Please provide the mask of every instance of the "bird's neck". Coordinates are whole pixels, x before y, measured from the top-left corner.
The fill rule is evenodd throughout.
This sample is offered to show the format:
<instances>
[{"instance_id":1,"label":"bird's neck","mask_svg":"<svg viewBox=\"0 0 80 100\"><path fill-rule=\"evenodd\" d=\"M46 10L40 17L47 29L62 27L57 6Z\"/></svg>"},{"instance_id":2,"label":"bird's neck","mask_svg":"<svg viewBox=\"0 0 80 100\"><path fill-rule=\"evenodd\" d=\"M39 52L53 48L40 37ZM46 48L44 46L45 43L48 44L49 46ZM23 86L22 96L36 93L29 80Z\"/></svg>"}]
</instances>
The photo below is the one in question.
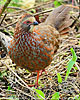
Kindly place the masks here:
<instances>
[{"instance_id":1,"label":"bird's neck","mask_svg":"<svg viewBox=\"0 0 80 100\"><path fill-rule=\"evenodd\" d=\"M15 30L14 38L16 38L16 39L24 35L28 36L30 33L24 29L20 28L19 28Z\"/></svg>"}]
</instances>

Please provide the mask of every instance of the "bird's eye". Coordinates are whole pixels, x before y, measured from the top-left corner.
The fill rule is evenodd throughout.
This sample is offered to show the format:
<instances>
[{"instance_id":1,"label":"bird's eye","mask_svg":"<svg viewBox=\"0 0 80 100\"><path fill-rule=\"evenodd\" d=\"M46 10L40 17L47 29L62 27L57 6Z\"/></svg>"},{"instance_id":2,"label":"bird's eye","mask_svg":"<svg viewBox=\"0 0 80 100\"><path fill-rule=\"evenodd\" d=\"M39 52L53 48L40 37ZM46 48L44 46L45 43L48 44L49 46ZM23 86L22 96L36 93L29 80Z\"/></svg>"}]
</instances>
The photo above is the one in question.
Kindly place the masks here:
<instances>
[{"instance_id":1,"label":"bird's eye","mask_svg":"<svg viewBox=\"0 0 80 100\"><path fill-rule=\"evenodd\" d=\"M32 22L29 21L25 21L24 24L28 24Z\"/></svg>"},{"instance_id":2,"label":"bird's eye","mask_svg":"<svg viewBox=\"0 0 80 100\"><path fill-rule=\"evenodd\" d=\"M28 23L32 23L29 21L25 22Z\"/></svg>"}]
</instances>

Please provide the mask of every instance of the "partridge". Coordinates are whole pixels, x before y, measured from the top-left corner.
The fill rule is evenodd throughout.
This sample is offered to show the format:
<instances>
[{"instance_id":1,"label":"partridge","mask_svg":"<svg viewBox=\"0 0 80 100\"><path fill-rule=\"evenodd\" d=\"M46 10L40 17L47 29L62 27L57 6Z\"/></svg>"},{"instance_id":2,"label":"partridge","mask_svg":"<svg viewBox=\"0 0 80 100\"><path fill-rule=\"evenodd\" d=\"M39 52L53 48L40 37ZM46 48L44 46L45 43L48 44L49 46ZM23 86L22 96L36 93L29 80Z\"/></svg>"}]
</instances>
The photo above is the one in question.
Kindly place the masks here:
<instances>
[{"instance_id":1,"label":"partridge","mask_svg":"<svg viewBox=\"0 0 80 100\"><path fill-rule=\"evenodd\" d=\"M60 42L60 38L61 36L66 34L69 33L70 29L70 27L68 27L72 24L72 20L70 19L69 12L71 9L72 8L63 5L59 7L54 9L50 14L45 21L45 22L38 24L38 23L33 15L29 14L23 14L21 18L16 25L14 36L13 38L7 39L5 38L7 37L2 34L0 34L0 38L5 47L8 54L14 63L19 66L23 68L27 69L31 72L33 72L37 71L37 81L36 85L38 86L39 72L40 70L44 70L47 66L49 66L51 62L53 59L54 55L57 51L59 47L61 40Z\"/></svg>"}]
</instances>

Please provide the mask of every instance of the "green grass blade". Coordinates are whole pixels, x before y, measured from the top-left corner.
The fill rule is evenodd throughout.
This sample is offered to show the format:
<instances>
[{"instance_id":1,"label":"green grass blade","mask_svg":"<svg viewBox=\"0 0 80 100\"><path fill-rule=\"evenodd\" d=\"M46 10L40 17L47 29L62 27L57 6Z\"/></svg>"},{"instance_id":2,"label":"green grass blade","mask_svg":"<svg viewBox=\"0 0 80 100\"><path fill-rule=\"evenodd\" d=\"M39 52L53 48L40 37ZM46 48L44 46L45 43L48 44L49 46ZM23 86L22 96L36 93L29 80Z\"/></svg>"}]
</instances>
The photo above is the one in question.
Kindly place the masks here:
<instances>
[{"instance_id":1,"label":"green grass blade","mask_svg":"<svg viewBox=\"0 0 80 100\"><path fill-rule=\"evenodd\" d=\"M58 83L62 83L62 79L60 73L57 73L58 81Z\"/></svg>"},{"instance_id":2,"label":"green grass blade","mask_svg":"<svg viewBox=\"0 0 80 100\"><path fill-rule=\"evenodd\" d=\"M51 100L59 100L59 92L57 92L53 94Z\"/></svg>"},{"instance_id":3,"label":"green grass blade","mask_svg":"<svg viewBox=\"0 0 80 100\"><path fill-rule=\"evenodd\" d=\"M71 48L72 55L72 59L70 60L68 64L67 69L65 80L67 80L67 78L69 74L71 69L75 63L77 59L77 58L76 54L73 48Z\"/></svg>"},{"instance_id":4,"label":"green grass blade","mask_svg":"<svg viewBox=\"0 0 80 100\"><path fill-rule=\"evenodd\" d=\"M41 90L35 89L34 87L32 89L34 89L38 93L37 96L39 100L44 100L45 99L45 96L44 93ZM42 96L40 97L40 96ZM38 94L39 94L39 95ZM40 96L39 96L40 95ZM42 97L42 98L41 98ZM44 99L43 98L44 98Z\"/></svg>"}]
</instances>

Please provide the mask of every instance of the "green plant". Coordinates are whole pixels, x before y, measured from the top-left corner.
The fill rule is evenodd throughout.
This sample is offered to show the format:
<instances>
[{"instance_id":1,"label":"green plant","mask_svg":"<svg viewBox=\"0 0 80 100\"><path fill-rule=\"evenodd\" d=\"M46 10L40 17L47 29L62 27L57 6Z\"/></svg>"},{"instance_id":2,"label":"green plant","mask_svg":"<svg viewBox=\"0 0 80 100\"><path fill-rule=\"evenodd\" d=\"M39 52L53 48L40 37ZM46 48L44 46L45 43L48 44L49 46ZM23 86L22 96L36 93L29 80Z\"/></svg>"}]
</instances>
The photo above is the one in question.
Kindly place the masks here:
<instances>
[{"instance_id":1,"label":"green plant","mask_svg":"<svg viewBox=\"0 0 80 100\"><path fill-rule=\"evenodd\" d=\"M34 88L34 87L31 89L33 89L37 92L37 96L39 100L44 100L45 98L45 97L44 93L40 90Z\"/></svg>"},{"instance_id":2,"label":"green plant","mask_svg":"<svg viewBox=\"0 0 80 100\"><path fill-rule=\"evenodd\" d=\"M59 100L59 92L57 92L53 94L51 100Z\"/></svg>"},{"instance_id":3,"label":"green plant","mask_svg":"<svg viewBox=\"0 0 80 100\"><path fill-rule=\"evenodd\" d=\"M60 73L57 73L58 81L58 83L62 83L62 79Z\"/></svg>"},{"instance_id":4,"label":"green plant","mask_svg":"<svg viewBox=\"0 0 80 100\"><path fill-rule=\"evenodd\" d=\"M80 94L76 96L75 95L74 100L80 100Z\"/></svg>"},{"instance_id":5,"label":"green plant","mask_svg":"<svg viewBox=\"0 0 80 100\"><path fill-rule=\"evenodd\" d=\"M1 79L5 76L7 76L6 70L5 70L1 72L0 73L0 79Z\"/></svg>"},{"instance_id":6,"label":"green plant","mask_svg":"<svg viewBox=\"0 0 80 100\"><path fill-rule=\"evenodd\" d=\"M35 89L33 86L32 90L33 89L37 92L37 96L39 100L45 100L45 95L41 90ZM53 94L51 100L59 100L59 92L57 92Z\"/></svg>"},{"instance_id":7,"label":"green plant","mask_svg":"<svg viewBox=\"0 0 80 100\"><path fill-rule=\"evenodd\" d=\"M7 90L11 90L11 85L10 87L9 85Z\"/></svg>"},{"instance_id":8,"label":"green plant","mask_svg":"<svg viewBox=\"0 0 80 100\"><path fill-rule=\"evenodd\" d=\"M65 80L67 80L67 78L69 74L71 69L75 63L77 59L77 58L76 54L73 48L71 48L72 55L72 59L70 60L68 64L67 69Z\"/></svg>"},{"instance_id":9,"label":"green plant","mask_svg":"<svg viewBox=\"0 0 80 100\"><path fill-rule=\"evenodd\" d=\"M54 2L53 0L54 7L56 7L60 6L63 2L63 0L55 0Z\"/></svg>"}]
</instances>

